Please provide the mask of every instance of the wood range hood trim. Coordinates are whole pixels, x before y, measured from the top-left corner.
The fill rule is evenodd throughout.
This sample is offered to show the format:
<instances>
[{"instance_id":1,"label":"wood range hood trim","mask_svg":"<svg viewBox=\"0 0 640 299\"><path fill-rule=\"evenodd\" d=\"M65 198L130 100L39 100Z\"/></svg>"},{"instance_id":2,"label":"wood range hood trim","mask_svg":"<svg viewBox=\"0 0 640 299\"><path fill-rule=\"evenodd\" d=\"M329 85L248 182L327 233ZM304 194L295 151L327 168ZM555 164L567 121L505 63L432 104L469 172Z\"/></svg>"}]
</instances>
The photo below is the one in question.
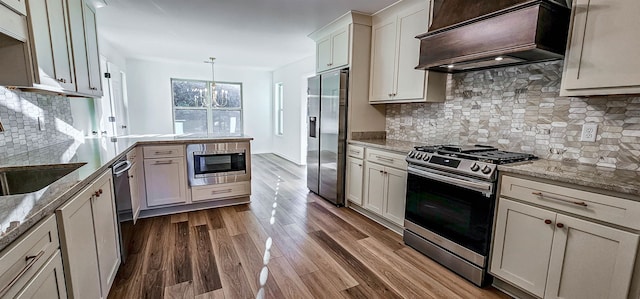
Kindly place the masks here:
<instances>
[{"instance_id":1,"label":"wood range hood trim","mask_svg":"<svg viewBox=\"0 0 640 299\"><path fill-rule=\"evenodd\" d=\"M440 0L435 3L434 20L427 33L415 37L421 40L419 64L416 69L453 73L537 62L562 59L566 48L570 17L570 8L549 0L502 0L492 1Z\"/></svg>"}]
</instances>

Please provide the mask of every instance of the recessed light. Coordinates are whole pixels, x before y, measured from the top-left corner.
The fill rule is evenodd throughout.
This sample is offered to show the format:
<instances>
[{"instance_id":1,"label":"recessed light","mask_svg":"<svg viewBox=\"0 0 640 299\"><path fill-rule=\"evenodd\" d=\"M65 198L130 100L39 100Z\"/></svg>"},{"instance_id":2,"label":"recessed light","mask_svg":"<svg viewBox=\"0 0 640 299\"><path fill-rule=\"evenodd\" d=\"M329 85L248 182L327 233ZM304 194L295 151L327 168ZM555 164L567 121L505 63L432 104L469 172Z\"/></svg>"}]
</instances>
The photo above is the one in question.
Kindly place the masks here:
<instances>
[{"instance_id":1,"label":"recessed light","mask_svg":"<svg viewBox=\"0 0 640 299\"><path fill-rule=\"evenodd\" d=\"M496 61L500 61L504 59L504 58L500 56L495 58Z\"/></svg>"},{"instance_id":2,"label":"recessed light","mask_svg":"<svg viewBox=\"0 0 640 299\"><path fill-rule=\"evenodd\" d=\"M446 67L448 68L454 68L454 66L455 65L451 64Z\"/></svg>"}]
</instances>

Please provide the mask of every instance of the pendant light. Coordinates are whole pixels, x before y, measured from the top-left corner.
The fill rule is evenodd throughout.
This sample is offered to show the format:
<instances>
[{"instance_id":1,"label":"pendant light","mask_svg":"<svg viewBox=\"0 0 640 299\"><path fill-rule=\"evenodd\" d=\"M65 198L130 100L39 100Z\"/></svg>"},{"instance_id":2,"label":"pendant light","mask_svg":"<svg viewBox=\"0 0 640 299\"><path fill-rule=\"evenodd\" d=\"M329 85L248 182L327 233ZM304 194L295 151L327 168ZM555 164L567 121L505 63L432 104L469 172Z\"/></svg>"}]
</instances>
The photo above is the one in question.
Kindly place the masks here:
<instances>
[{"instance_id":1,"label":"pendant light","mask_svg":"<svg viewBox=\"0 0 640 299\"><path fill-rule=\"evenodd\" d=\"M205 61L203 62L211 64L211 70L212 74L211 81L210 89L211 95L211 101L212 105L217 106L217 93L215 79L215 72L214 67L215 61L215 57L209 57L209 61Z\"/></svg>"}]
</instances>

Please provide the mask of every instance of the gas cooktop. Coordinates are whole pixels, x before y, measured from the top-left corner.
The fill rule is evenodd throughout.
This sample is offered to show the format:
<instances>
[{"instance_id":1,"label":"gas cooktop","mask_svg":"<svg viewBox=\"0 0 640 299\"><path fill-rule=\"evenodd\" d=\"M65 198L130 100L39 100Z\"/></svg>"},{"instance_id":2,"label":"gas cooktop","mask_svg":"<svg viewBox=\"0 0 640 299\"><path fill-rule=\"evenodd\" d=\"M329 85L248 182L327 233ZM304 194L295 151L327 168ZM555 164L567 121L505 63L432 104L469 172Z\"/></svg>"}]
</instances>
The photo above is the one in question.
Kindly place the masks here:
<instances>
[{"instance_id":1,"label":"gas cooktop","mask_svg":"<svg viewBox=\"0 0 640 299\"><path fill-rule=\"evenodd\" d=\"M433 145L417 147L407 155L406 159L409 165L419 166L436 169L457 174L478 177L495 181L497 165L512 163L537 159L537 157L531 154L503 151L491 146L481 145L464 146L452 145Z\"/></svg>"}]
</instances>

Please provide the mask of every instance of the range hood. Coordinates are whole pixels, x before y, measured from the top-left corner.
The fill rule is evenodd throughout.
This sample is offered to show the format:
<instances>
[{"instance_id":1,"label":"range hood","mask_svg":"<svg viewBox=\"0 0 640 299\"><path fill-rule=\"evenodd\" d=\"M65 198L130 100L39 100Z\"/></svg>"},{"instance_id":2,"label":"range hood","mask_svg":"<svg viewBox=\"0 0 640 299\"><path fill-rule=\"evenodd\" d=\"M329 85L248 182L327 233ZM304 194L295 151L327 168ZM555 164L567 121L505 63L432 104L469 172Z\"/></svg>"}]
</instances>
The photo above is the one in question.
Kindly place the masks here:
<instances>
[{"instance_id":1,"label":"range hood","mask_svg":"<svg viewBox=\"0 0 640 299\"><path fill-rule=\"evenodd\" d=\"M434 17L428 32L415 37L421 39L419 64L416 69L453 73L544 61L562 59L566 48L570 15L570 9L563 5L550 0L502 0L480 1L458 0L435 0Z\"/></svg>"}]
</instances>

